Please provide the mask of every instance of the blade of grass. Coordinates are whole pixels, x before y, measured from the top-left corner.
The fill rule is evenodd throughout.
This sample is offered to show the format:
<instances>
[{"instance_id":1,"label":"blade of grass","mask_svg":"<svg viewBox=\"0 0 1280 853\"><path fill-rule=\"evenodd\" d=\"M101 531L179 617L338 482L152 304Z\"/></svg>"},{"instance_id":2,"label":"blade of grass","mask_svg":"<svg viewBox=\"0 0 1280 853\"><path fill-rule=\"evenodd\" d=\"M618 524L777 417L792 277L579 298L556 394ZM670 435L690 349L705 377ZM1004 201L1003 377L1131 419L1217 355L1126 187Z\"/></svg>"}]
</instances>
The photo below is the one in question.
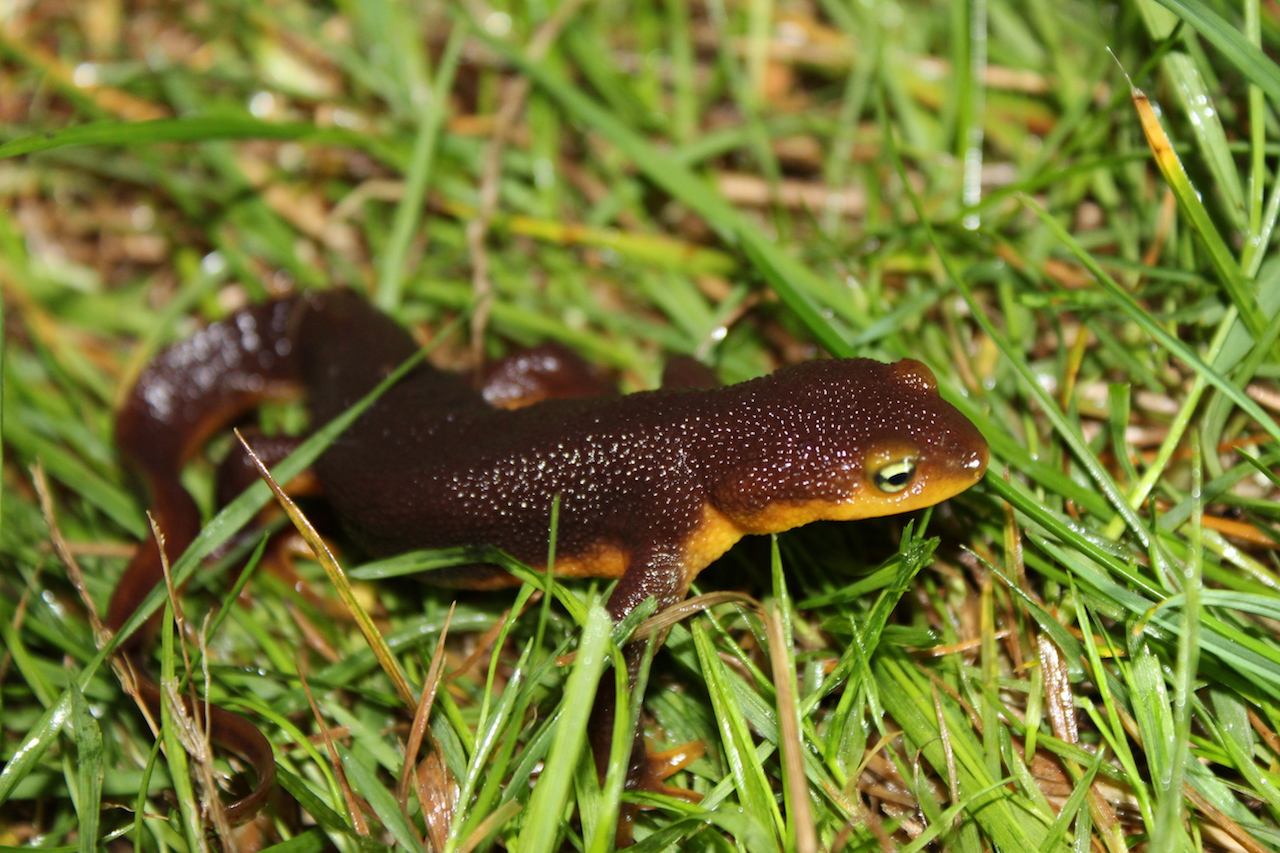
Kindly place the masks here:
<instances>
[{"instance_id":1,"label":"blade of grass","mask_svg":"<svg viewBox=\"0 0 1280 853\"><path fill-rule=\"evenodd\" d=\"M102 789L104 773L101 729L90 710L82 692L72 683L71 688L71 723L76 741L75 764L75 788L74 805L80 822L78 847L79 853L97 853L99 840Z\"/></svg>"},{"instance_id":2,"label":"blade of grass","mask_svg":"<svg viewBox=\"0 0 1280 853\"><path fill-rule=\"evenodd\" d=\"M779 744L784 766L783 786L783 798L786 805L785 849L806 853L816 853L818 846L809 789L804 769L805 749L802 739L798 687L795 677L795 660L790 631L784 626L779 603L767 609L765 619L770 645L771 674L777 689L777 714L779 722Z\"/></svg>"},{"instance_id":3,"label":"blade of grass","mask_svg":"<svg viewBox=\"0 0 1280 853\"><path fill-rule=\"evenodd\" d=\"M573 777L586 742L584 732L607 656L607 646L612 634L613 622L598 600L589 603L587 617L574 666L566 684L563 702L564 713L560 721L543 769L529 801L528 819L519 834L520 848L531 850L554 850L564 829L563 817L568 807L568 797Z\"/></svg>"},{"instance_id":4,"label":"blade of grass","mask_svg":"<svg viewBox=\"0 0 1280 853\"><path fill-rule=\"evenodd\" d=\"M1174 47L1160 59L1164 74L1173 84L1174 94L1187 117L1190 130L1195 135L1197 146L1213 177L1213 188L1221 196L1234 227L1242 232L1249 228L1250 212L1246 210L1245 195L1221 119L1221 111L1215 108L1212 96L1191 55ZM1178 42L1179 19L1155 0L1141 0L1136 5L1152 38L1156 40L1173 39Z\"/></svg>"},{"instance_id":5,"label":"blade of grass","mask_svg":"<svg viewBox=\"0 0 1280 853\"><path fill-rule=\"evenodd\" d=\"M397 849L417 853L427 853L414 827L405 816L388 787L371 764L371 758L354 749L341 749L342 766L353 788L368 804L384 828L394 841Z\"/></svg>"},{"instance_id":6,"label":"blade of grass","mask_svg":"<svg viewBox=\"0 0 1280 853\"><path fill-rule=\"evenodd\" d=\"M1219 234L1204 205L1199 194L1193 186L1156 113L1146 95L1135 87L1131 87L1131 95L1145 135L1159 169L1178 200L1179 206L1190 222L1191 227L1208 251L1210 259L1231 301L1237 309L1242 320L1256 341L1263 337L1266 325L1255 298L1255 284L1246 278L1228 247Z\"/></svg>"},{"instance_id":7,"label":"blade of grass","mask_svg":"<svg viewBox=\"0 0 1280 853\"><path fill-rule=\"evenodd\" d=\"M1200 522L1203 511L1203 504L1194 507L1189 541L1190 555L1184 566L1181 580L1184 599L1173 679L1172 723L1166 746L1169 764L1157 777L1156 821L1152 835L1154 844L1161 849L1173 849L1184 834L1183 823L1184 809L1183 786L1189 763L1197 760L1190 750L1193 694L1196 686L1200 650L1202 561L1201 535L1202 529ZM1199 502L1202 496L1202 469L1199 456L1199 441L1192 440L1192 499Z\"/></svg>"},{"instance_id":8,"label":"blade of grass","mask_svg":"<svg viewBox=\"0 0 1280 853\"><path fill-rule=\"evenodd\" d=\"M731 769L741 808L758 826L749 849L759 851L780 849L780 834L785 832L784 824L760 762L735 690L729 682L737 676L726 668L716 652L707 629L695 621L692 629L699 660L710 694L721 736L721 749Z\"/></svg>"},{"instance_id":9,"label":"blade of grass","mask_svg":"<svg viewBox=\"0 0 1280 853\"><path fill-rule=\"evenodd\" d=\"M459 65L463 47L469 35L468 26L460 25L452 30L436 70L436 78L424 103L418 105L419 115L402 198L396 209L389 241L383 250L374 301L377 306L389 312L399 306L408 272L406 262L410 245L418 232L436 158L440 133L449 113L449 93Z\"/></svg>"},{"instance_id":10,"label":"blade of grass","mask_svg":"<svg viewBox=\"0 0 1280 853\"><path fill-rule=\"evenodd\" d=\"M1088 820L1089 816L1086 801L1098 771L1104 764L1106 754L1105 750L1099 750L1085 769L1084 773L1074 785L1071 794L1061 807L1053 825L1046 834L1044 842L1038 853L1045 853L1066 839L1072 820Z\"/></svg>"},{"instance_id":11,"label":"blade of grass","mask_svg":"<svg viewBox=\"0 0 1280 853\"><path fill-rule=\"evenodd\" d=\"M236 435L249 459L268 486L292 523L310 547L350 614L356 622L383 669L393 684L400 699L410 707L415 707L418 699L396 657L391 651L372 617L361 603L345 572L328 546L318 532L280 485L243 436L237 430Z\"/></svg>"},{"instance_id":12,"label":"blade of grass","mask_svg":"<svg viewBox=\"0 0 1280 853\"><path fill-rule=\"evenodd\" d=\"M181 697L181 688L176 672L178 652L175 648L174 635L174 612L168 596L170 590L167 584L161 584L160 588L166 595L165 611L160 630L161 642L159 688L162 696L159 738L164 747L164 755L178 808L177 825L188 848L194 850L198 849L207 829L201 817L200 801L191 778L191 762L181 729L192 722Z\"/></svg>"},{"instance_id":13,"label":"blade of grass","mask_svg":"<svg viewBox=\"0 0 1280 853\"><path fill-rule=\"evenodd\" d=\"M1280 106L1280 68L1255 45L1250 42L1228 23L1205 4L1194 0L1158 0L1162 4L1188 23L1219 49L1224 60L1232 64L1251 82L1263 90L1276 106Z\"/></svg>"},{"instance_id":14,"label":"blade of grass","mask_svg":"<svg viewBox=\"0 0 1280 853\"><path fill-rule=\"evenodd\" d=\"M312 124L267 122L248 117L194 117L136 122L105 121L82 124L56 131L22 137L0 145L0 159L41 152L69 146L126 146L130 147L169 143L264 139L314 142L318 144L332 144L372 151L370 137L340 128L322 128Z\"/></svg>"}]
</instances>

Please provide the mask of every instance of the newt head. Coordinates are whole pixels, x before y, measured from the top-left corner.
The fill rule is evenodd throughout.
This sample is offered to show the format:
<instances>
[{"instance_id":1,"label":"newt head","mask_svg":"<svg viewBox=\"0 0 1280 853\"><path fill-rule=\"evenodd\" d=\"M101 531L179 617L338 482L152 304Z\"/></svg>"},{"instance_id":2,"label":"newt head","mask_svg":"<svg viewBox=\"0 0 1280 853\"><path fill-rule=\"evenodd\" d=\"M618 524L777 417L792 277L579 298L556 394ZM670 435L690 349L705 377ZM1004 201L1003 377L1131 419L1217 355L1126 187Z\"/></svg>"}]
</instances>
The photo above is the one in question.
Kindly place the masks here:
<instances>
[{"instance_id":1,"label":"newt head","mask_svg":"<svg viewBox=\"0 0 1280 853\"><path fill-rule=\"evenodd\" d=\"M818 520L854 520L902 513L931 506L963 492L982 478L990 456L985 438L967 418L938 394L936 380L927 366L910 358L890 365L868 359L837 359L804 363L743 385L738 417L737 460L727 468L712 491L712 504L746 534L777 532Z\"/></svg>"}]
</instances>

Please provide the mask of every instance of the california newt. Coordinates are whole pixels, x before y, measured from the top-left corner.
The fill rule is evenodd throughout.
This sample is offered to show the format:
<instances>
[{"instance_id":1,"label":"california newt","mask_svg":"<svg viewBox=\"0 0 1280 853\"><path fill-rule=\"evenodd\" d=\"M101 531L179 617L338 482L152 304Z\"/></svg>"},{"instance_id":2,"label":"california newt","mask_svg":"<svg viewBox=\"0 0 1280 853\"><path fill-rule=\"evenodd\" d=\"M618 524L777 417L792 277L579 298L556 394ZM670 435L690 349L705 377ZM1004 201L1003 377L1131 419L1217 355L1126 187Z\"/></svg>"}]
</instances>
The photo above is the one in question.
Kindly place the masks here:
<instances>
[{"instance_id":1,"label":"california newt","mask_svg":"<svg viewBox=\"0 0 1280 853\"><path fill-rule=\"evenodd\" d=\"M698 573L744 535L778 532L819 519L860 519L916 510L957 495L981 479L987 463L988 447L975 426L939 396L932 372L914 359L889 364L863 359L810 361L728 387L665 389L627 395L544 401L514 410L493 408L471 382L423 363L390 389L320 456L313 470L346 534L371 557L460 545L492 544L539 570L545 568L552 501L560 498L554 571L564 576L618 578L606 607L616 621L652 596L660 609L681 601ZM161 353L141 377L117 417L117 440L124 458L144 475L170 560L178 558L200 528L199 512L177 479L183 464L210 434L263 399L303 389L315 428L345 411L417 350L408 333L352 291L335 290L294 296L243 310ZM106 623L117 630L161 578L158 547L144 543L114 593ZM259 774L258 790L230 807L241 814L259 806L273 770L250 723L237 718L215 722L215 738L252 760ZM489 589L512 582L497 566L474 566L429 579L455 586ZM593 719L598 766L604 767L613 707L607 698ZM642 748L632 758L632 780L641 779ZM640 644L631 644L626 654L633 677Z\"/></svg>"}]
</instances>

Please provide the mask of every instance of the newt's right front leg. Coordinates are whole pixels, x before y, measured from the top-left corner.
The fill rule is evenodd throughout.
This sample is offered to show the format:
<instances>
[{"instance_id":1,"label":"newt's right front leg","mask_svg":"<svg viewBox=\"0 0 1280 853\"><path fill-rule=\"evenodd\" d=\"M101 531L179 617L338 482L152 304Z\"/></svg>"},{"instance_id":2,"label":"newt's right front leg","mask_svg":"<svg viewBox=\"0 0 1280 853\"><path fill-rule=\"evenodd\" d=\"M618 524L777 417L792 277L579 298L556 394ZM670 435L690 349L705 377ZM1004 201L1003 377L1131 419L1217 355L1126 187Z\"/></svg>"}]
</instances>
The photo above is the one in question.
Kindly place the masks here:
<instances>
[{"instance_id":1,"label":"newt's right front leg","mask_svg":"<svg viewBox=\"0 0 1280 853\"><path fill-rule=\"evenodd\" d=\"M616 585L605 607L616 623L649 598L655 599L657 612L679 603L686 597L692 578L680 556L684 548L654 548L647 550L632 560L626 572ZM642 730L638 727L634 733L626 767L626 790L640 790L688 798L693 795L689 791L665 786L664 780L702 755L705 747L699 742L685 745L674 750L656 755L649 755ZM588 733L598 774L602 782L607 774L617 711L616 692L616 671L606 672L599 685L590 719ZM661 637L627 643L622 650L626 669L627 685L637 703L644 697L635 695L638 674L648 643L661 644ZM629 846L632 841L632 826L639 807L624 802L620 808L617 835L618 846Z\"/></svg>"}]
</instances>

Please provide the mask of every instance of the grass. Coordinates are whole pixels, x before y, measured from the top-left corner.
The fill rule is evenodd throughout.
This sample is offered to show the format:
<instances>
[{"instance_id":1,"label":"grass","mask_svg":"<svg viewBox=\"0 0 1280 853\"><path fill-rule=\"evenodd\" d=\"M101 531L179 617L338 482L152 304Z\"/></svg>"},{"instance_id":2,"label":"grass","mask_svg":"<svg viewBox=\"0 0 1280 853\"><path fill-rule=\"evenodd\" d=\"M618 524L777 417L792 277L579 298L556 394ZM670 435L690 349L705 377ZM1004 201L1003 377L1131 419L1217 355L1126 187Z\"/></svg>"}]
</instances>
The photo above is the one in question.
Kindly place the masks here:
<instances>
[{"instance_id":1,"label":"grass","mask_svg":"<svg viewBox=\"0 0 1280 853\"><path fill-rule=\"evenodd\" d=\"M1270 850L1280 848L1280 586L1279 267L1270 252L1280 200L1275 174L1280 32L1266 5L1193 2L750 3L442 4L397 2L142 4L88 0L9 9L0 40L0 284L3 294L3 492L0 498L0 846L92 851L123 836L153 850L264 845L278 850L608 850L621 795L618 773L598 784L581 719L612 652L598 606L608 584L529 578L516 592L456 595L396 578L403 566L357 571L345 605L319 565L300 561L296 578L255 570L238 602L225 569L201 562L268 498L265 485L217 519L179 566L194 678L214 700L256 719L275 746L285 798L247 829L218 828L204 814L200 755L186 756L178 724L166 720L161 752L99 651L91 623L145 527L144 505L111 449L112 406L155 349L246 302L293 287L357 286L416 330L450 366L552 338L616 372L628 389L654 386L669 355L693 354L732 382L817 354L921 358L992 444L992 469L981 485L918 518L815 526L737 548L698 579L705 608L676 622L652 664L640 718L662 746L702 740L708 753L672 780L703 795L699 803L643 794L638 850ZM202 458L188 472L193 489L208 496L212 465ZM181 649L157 649L154 672L184 665ZM353 610L381 637L372 652ZM219 614L210 637L196 637L207 612Z\"/></svg>"}]
</instances>

